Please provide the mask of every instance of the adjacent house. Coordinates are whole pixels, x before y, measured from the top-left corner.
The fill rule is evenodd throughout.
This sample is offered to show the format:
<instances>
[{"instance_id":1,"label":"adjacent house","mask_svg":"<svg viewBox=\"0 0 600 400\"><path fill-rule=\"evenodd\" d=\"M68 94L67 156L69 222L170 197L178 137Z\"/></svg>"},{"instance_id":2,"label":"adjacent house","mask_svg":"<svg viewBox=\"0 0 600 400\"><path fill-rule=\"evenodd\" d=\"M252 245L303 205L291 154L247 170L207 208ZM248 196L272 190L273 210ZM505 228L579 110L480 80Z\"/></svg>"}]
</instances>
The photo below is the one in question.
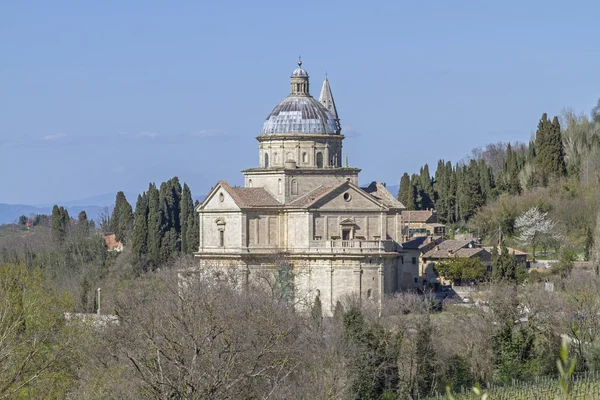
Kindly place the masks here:
<instances>
[{"instance_id":1,"label":"adjacent house","mask_svg":"<svg viewBox=\"0 0 600 400\"><path fill-rule=\"evenodd\" d=\"M427 210L406 210L402 211L403 234L406 238L406 240L420 236L445 236L445 225L438 222L438 217L436 212L432 208Z\"/></svg>"}]
</instances>

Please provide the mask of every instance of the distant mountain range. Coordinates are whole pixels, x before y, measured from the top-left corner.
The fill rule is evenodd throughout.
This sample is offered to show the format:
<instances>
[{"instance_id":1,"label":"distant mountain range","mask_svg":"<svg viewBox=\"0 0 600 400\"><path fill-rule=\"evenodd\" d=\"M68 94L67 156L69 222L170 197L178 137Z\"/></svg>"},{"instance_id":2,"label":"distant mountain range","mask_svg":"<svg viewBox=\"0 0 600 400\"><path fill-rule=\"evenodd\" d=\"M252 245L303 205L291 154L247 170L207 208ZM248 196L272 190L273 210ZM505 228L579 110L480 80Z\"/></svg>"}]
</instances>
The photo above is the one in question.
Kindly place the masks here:
<instances>
[{"instance_id":1,"label":"distant mountain range","mask_svg":"<svg viewBox=\"0 0 600 400\"><path fill-rule=\"evenodd\" d=\"M3 224L15 223L21 215L29 216L32 214L45 214L50 215L54 204L65 207L72 218L76 218L81 211L85 209L88 218L98 221L101 213L108 207L108 211L111 212L115 201L116 193L108 193L77 200L73 200L58 202L50 204L27 205L21 204L10 204L0 203L0 225ZM126 198L134 208L137 200L137 194L133 193L125 193ZM205 195L194 197L194 202L197 198L200 202L204 199Z\"/></svg>"}]
</instances>

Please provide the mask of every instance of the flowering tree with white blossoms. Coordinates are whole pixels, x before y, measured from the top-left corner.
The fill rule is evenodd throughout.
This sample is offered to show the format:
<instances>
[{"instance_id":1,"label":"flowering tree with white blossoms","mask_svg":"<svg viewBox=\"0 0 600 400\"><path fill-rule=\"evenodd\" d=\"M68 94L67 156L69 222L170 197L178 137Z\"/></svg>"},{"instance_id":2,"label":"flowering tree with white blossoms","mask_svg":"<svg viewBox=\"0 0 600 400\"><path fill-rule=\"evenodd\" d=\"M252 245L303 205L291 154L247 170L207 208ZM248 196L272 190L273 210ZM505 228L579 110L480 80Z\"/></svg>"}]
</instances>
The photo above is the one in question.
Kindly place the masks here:
<instances>
[{"instance_id":1,"label":"flowering tree with white blossoms","mask_svg":"<svg viewBox=\"0 0 600 400\"><path fill-rule=\"evenodd\" d=\"M551 239L556 240L560 240L560 235L555 232L555 223L547 217L547 213L543 213L536 207L532 207L516 219L515 226L519 233L517 240L523 244L530 245L533 249L533 257L535 260L535 250L543 241Z\"/></svg>"}]
</instances>

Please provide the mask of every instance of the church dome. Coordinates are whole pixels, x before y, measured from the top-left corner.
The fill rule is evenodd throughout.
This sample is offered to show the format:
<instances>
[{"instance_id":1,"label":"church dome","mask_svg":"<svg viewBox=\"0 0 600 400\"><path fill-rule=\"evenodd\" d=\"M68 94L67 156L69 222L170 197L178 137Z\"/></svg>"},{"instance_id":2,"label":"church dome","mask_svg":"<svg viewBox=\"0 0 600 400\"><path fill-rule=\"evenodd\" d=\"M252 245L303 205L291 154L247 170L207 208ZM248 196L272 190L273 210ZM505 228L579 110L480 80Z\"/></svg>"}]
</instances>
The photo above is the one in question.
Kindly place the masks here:
<instances>
[{"instance_id":1,"label":"church dome","mask_svg":"<svg viewBox=\"0 0 600 400\"><path fill-rule=\"evenodd\" d=\"M287 133L314 134L334 134L338 133L337 123L334 117L324 106L311 96L297 96L291 95L279 103L269 115L263 125L262 134L283 134Z\"/></svg>"},{"instance_id":2,"label":"church dome","mask_svg":"<svg viewBox=\"0 0 600 400\"><path fill-rule=\"evenodd\" d=\"M288 134L292 133L303 134L336 134L340 133L337 120L325 106L311 96L308 91L309 85L309 78L307 72L301 68L302 63L298 61L298 68L293 71L291 77L291 91L290 95L274 108L265 121L263 127L261 134Z\"/></svg>"}]
</instances>

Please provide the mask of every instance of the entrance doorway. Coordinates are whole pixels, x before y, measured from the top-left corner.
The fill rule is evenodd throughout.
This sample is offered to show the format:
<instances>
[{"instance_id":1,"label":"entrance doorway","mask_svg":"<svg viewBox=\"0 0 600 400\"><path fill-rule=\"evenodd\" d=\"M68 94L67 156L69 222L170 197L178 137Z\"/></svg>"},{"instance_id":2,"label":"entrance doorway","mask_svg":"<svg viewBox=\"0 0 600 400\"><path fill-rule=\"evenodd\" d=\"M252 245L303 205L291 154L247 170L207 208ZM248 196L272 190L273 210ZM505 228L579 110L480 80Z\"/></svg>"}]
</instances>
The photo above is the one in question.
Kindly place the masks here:
<instances>
[{"instance_id":1,"label":"entrance doorway","mask_svg":"<svg viewBox=\"0 0 600 400\"><path fill-rule=\"evenodd\" d=\"M342 240L347 241L351 240L351 230L349 229L345 229L343 230L342 231Z\"/></svg>"}]
</instances>

